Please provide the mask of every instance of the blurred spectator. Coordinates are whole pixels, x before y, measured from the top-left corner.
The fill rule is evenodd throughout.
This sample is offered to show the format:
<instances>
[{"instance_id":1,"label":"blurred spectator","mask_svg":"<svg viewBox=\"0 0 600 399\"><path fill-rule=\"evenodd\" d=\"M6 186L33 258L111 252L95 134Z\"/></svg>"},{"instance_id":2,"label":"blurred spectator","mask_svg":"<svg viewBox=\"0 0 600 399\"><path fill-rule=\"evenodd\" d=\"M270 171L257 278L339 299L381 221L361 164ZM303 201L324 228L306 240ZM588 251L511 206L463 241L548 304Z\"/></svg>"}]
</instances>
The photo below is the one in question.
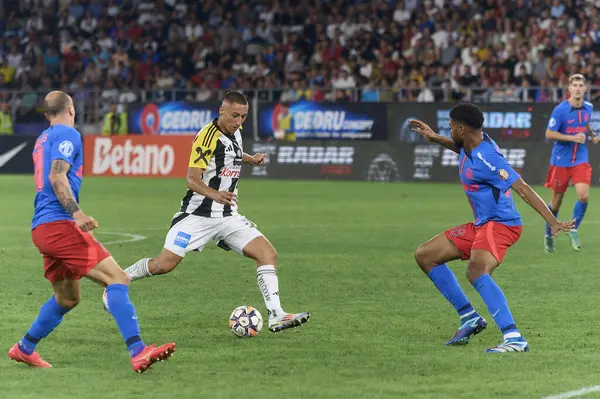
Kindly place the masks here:
<instances>
[{"instance_id":1,"label":"blurred spectator","mask_svg":"<svg viewBox=\"0 0 600 399\"><path fill-rule=\"evenodd\" d=\"M12 118L10 110L6 102L2 102L0 105L0 135L13 135L14 133Z\"/></svg>"},{"instance_id":2,"label":"blurred spectator","mask_svg":"<svg viewBox=\"0 0 600 399\"><path fill-rule=\"evenodd\" d=\"M104 115L104 121L101 131L102 135L123 135L127 134L128 128L127 113L123 111L123 105L119 105L112 103L110 107L110 111Z\"/></svg>"}]
</instances>

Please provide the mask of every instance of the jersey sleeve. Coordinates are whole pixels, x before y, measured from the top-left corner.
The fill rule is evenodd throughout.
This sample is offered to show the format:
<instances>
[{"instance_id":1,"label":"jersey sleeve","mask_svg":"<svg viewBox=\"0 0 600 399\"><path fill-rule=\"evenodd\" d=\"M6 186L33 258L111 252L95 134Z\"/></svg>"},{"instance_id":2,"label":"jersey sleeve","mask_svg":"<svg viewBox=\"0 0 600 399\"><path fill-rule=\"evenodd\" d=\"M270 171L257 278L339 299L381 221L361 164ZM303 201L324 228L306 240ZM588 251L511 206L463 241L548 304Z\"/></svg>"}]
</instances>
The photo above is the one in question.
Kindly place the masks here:
<instances>
[{"instance_id":1,"label":"jersey sleeve","mask_svg":"<svg viewBox=\"0 0 600 399\"><path fill-rule=\"evenodd\" d=\"M50 150L50 162L61 159L67 162L71 165L73 165L75 158L81 153L82 145L81 137L78 131L72 128L66 128L60 130L53 139Z\"/></svg>"},{"instance_id":2,"label":"jersey sleeve","mask_svg":"<svg viewBox=\"0 0 600 399\"><path fill-rule=\"evenodd\" d=\"M215 151L220 133L214 126L210 126L201 130L195 138L193 143L188 166L190 167L206 169Z\"/></svg>"},{"instance_id":3,"label":"jersey sleeve","mask_svg":"<svg viewBox=\"0 0 600 399\"><path fill-rule=\"evenodd\" d=\"M547 129L552 131L561 132L563 125L564 121L563 120L564 114L561 107L555 107L551 115L550 119L548 123Z\"/></svg>"},{"instance_id":4,"label":"jersey sleeve","mask_svg":"<svg viewBox=\"0 0 600 399\"><path fill-rule=\"evenodd\" d=\"M518 180L521 176L510 166L502 154L495 150L493 151L481 152L477 152L476 156L479 162L478 168L481 174L481 180L504 192L510 188L514 182Z\"/></svg>"}]
</instances>

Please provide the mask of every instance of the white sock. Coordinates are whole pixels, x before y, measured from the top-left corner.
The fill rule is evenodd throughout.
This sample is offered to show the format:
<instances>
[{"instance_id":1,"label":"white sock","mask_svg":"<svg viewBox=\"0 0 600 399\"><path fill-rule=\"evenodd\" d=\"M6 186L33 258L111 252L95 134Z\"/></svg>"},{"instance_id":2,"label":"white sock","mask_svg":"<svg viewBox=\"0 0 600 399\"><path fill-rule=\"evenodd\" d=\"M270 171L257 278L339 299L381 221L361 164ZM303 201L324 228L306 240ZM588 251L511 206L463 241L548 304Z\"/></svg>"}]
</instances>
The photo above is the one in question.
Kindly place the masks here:
<instances>
[{"instance_id":1,"label":"white sock","mask_svg":"<svg viewBox=\"0 0 600 399\"><path fill-rule=\"evenodd\" d=\"M257 282L260 290L263 295L266 308L268 309L270 318L279 316L280 314L284 313L281 307L279 294L278 279L274 265L264 265L257 268Z\"/></svg>"},{"instance_id":2,"label":"white sock","mask_svg":"<svg viewBox=\"0 0 600 399\"><path fill-rule=\"evenodd\" d=\"M503 335L503 337L506 341L506 339L516 338L520 338L521 336L522 335L518 332L511 332Z\"/></svg>"},{"instance_id":3,"label":"white sock","mask_svg":"<svg viewBox=\"0 0 600 399\"><path fill-rule=\"evenodd\" d=\"M128 275L132 281L133 281L147 277L151 277L153 275L149 271L148 267L148 263L151 258L145 258L136 262L136 263L124 270Z\"/></svg>"}]
</instances>

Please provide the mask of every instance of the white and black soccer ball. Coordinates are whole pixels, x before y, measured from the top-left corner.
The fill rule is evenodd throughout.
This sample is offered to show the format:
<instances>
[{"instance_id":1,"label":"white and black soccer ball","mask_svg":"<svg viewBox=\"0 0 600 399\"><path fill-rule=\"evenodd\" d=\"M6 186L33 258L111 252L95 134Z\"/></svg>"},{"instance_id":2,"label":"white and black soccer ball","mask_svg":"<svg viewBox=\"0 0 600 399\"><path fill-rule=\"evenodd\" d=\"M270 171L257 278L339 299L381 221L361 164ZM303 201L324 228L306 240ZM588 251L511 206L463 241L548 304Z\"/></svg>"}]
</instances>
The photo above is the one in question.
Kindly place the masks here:
<instances>
[{"instance_id":1,"label":"white and black soccer ball","mask_svg":"<svg viewBox=\"0 0 600 399\"><path fill-rule=\"evenodd\" d=\"M262 330L263 324L263 319L261 313L255 308L251 306L238 306L232 313L230 317L229 324L232 332L237 336L243 338L256 336Z\"/></svg>"}]
</instances>

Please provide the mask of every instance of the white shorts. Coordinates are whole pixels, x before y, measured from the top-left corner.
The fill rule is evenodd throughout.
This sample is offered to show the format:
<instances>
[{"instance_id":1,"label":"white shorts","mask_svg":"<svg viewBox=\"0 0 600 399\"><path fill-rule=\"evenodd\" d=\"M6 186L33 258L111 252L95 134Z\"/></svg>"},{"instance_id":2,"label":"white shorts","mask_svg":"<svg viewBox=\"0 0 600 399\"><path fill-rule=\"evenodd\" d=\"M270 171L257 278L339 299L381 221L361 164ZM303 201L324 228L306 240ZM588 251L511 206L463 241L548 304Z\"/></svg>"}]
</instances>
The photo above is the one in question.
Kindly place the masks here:
<instances>
[{"instance_id":1,"label":"white shorts","mask_svg":"<svg viewBox=\"0 0 600 399\"><path fill-rule=\"evenodd\" d=\"M249 242L258 237L263 236L261 232L256 229L256 225L241 215L232 216L220 218L211 218L198 216L189 214L178 213L174 215L173 224L166 237L164 247L170 251L182 257L187 253L191 251L202 251L205 246L212 240L220 247L226 250L232 249L238 253L243 255L242 250Z\"/></svg>"}]
</instances>

